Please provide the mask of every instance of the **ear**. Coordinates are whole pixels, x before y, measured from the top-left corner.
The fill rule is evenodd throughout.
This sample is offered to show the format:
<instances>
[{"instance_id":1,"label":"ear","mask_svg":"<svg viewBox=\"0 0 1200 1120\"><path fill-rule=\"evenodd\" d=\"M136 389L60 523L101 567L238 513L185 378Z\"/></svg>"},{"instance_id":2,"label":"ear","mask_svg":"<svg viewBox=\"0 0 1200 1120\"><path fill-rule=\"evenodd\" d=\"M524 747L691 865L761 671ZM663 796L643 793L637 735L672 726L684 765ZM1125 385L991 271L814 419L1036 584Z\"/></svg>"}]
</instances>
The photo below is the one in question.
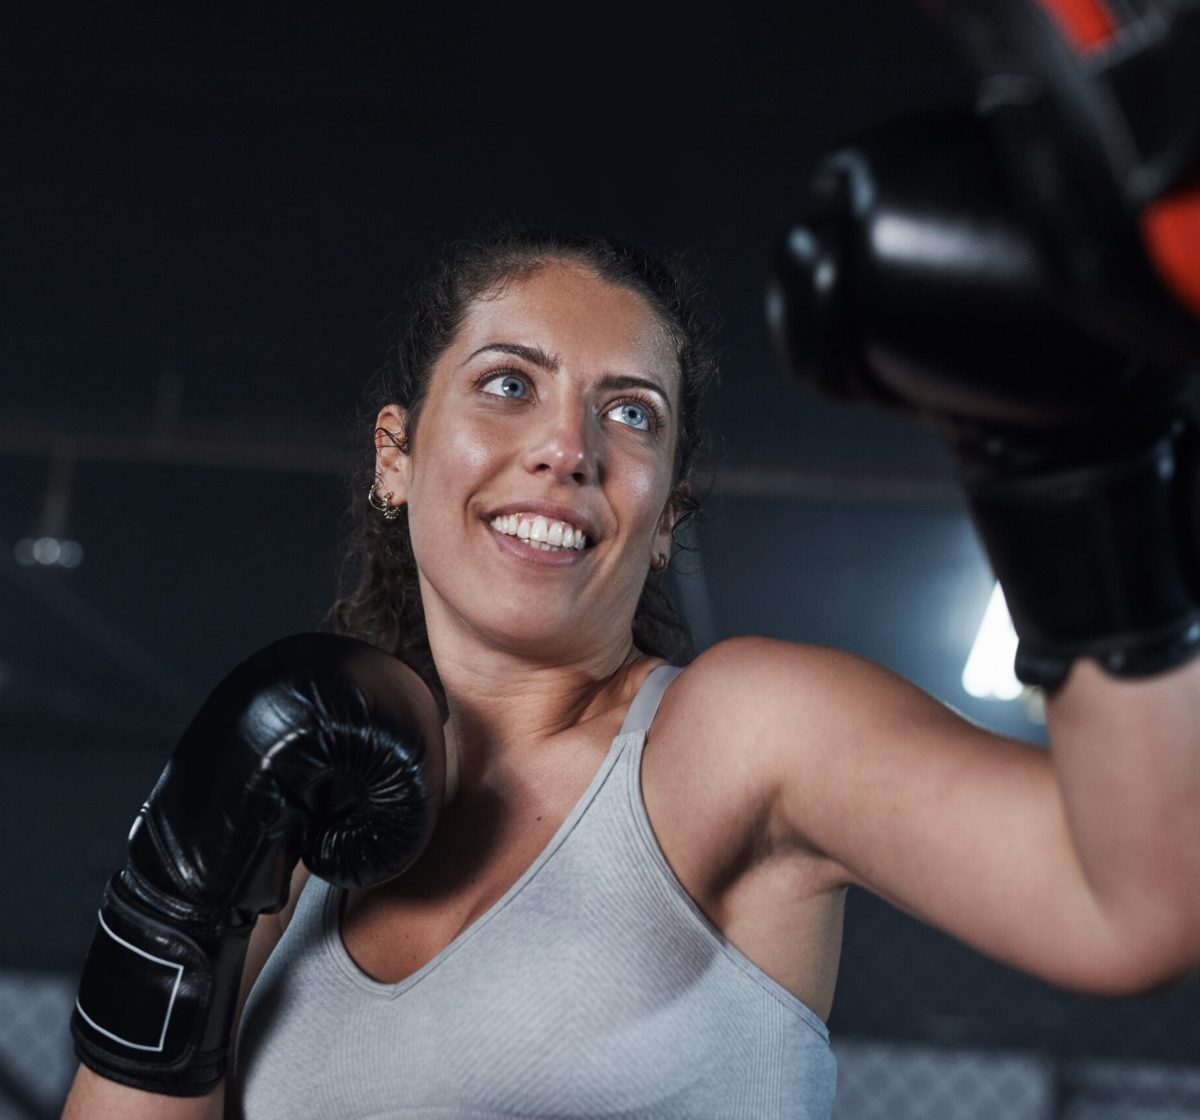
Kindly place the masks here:
<instances>
[{"instance_id":1,"label":"ear","mask_svg":"<svg viewBox=\"0 0 1200 1120\"><path fill-rule=\"evenodd\" d=\"M392 491L396 504L404 504L407 500L410 466L406 425L407 421L405 409L396 404L389 404L380 411L376 419L374 437L376 452L376 472L382 481L382 489Z\"/></svg>"},{"instance_id":2,"label":"ear","mask_svg":"<svg viewBox=\"0 0 1200 1120\"><path fill-rule=\"evenodd\" d=\"M690 492L689 483L683 483L673 491L665 507L652 542L652 563L660 554L669 560L672 552L673 532L682 510L682 501Z\"/></svg>"}]
</instances>

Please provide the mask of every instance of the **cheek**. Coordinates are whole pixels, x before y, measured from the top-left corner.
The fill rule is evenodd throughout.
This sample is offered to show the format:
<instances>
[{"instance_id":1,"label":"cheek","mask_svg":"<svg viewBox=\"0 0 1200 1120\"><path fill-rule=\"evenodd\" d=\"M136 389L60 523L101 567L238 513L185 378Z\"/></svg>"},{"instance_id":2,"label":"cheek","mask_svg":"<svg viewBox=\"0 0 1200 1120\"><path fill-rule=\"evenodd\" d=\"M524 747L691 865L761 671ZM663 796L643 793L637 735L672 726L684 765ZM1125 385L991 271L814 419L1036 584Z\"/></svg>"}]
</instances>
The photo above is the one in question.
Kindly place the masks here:
<instances>
[{"instance_id":1,"label":"cheek","mask_svg":"<svg viewBox=\"0 0 1200 1120\"><path fill-rule=\"evenodd\" d=\"M660 462L640 469L629 470L621 482L621 491L628 496L629 503L638 509L647 530L652 533L656 530L670 495L672 475L672 463Z\"/></svg>"},{"instance_id":2,"label":"cheek","mask_svg":"<svg viewBox=\"0 0 1200 1120\"><path fill-rule=\"evenodd\" d=\"M461 469L469 474L477 474L485 470L496 460L499 450L499 445L494 435L485 431L472 430L470 426L462 426L454 434L452 452Z\"/></svg>"},{"instance_id":3,"label":"cheek","mask_svg":"<svg viewBox=\"0 0 1200 1120\"><path fill-rule=\"evenodd\" d=\"M656 517L665 500L669 483L669 474L661 469L652 471L638 472L630 482L629 491L639 505L645 507L649 515Z\"/></svg>"},{"instance_id":4,"label":"cheek","mask_svg":"<svg viewBox=\"0 0 1200 1120\"><path fill-rule=\"evenodd\" d=\"M487 432L486 428L468 423L433 427L422 433L425 441L419 450L426 453L416 461L414 501L435 499L441 502L452 502L456 493L460 499L466 496L471 482L479 479L496 465L501 449L494 433Z\"/></svg>"},{"instance_id":5,"label":"cheek","mask_svg":"<svg viewBox=\"0 0 1200 1120\"><path fill-rule=\"evenodd\" d=\"M461 532L470 515L468 504L481 485L498 471L502 450L494 434L468 423L441 426L435 422L422 428L414 453L412 481L409 491L409 524L414 554L420 567L433 561L443 543L452 551L458 547L454 534Z\"/></svg>"}]
</instances>

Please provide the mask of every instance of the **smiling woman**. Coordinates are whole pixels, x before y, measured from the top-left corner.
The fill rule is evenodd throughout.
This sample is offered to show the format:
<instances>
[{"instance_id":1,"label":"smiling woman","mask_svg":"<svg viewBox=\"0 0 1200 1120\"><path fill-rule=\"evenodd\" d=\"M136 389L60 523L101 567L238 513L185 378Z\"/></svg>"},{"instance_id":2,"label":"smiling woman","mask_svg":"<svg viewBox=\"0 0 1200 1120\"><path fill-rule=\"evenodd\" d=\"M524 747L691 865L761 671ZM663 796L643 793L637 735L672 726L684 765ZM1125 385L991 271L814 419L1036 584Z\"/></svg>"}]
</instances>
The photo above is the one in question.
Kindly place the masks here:
<instances>
[{"instance_id":1,"label":"smiling woman","mask_svg":"<svg viewBox=\"0 0 1200 1120\"><path fill-rule=\"evenodd\" d=\"M541 229L505 228L483 237L454 243L410 293L405 332L368 388L367 412L380 440L404 447L415 438L439 359L453 345L472 308L511 307L513 291L548 265L605 281L596 287L617 302L630 303L641 317L650 364L660 367L655 380L635 353L626 357L628 368L601 369L592 391L605 395L588 406L608 405L604 420L645 431L651 446L672 456L670 509L673 537L699 509L697 474L707 442L700 410L717 372L710 315L703 290L683 262L658 258L610 239ZM430 651L406 502L396 501L397 518L383 520L371 507L371 496L397 490L378 472L374 453L355 479L353 518L356 526L343 569L347 587L330 612L336 628L395 652L418 671L439 696L442 690ZM468 355L462 386L474 379L477 394L508 398L519 415L545 409L547 392L561 380L563 356L543 348L493 316L491 337L481 320L472 324L478 348L455 349ZM661 577L670 548L662 547L641 586L631 624L637 647L676 664L691 660L692 643L686 624L665 593ZM551 522L585 514L584 510L546 511L548 534ZM544 276L538 287L552 291L556 286ZM577 283L585 303L591 288ZM521 539L521 519L512 532Z\"/></svg>"},{"instance_id":2,"label":"smiling woman","mask_svg":"<svg viewBox=\"0 0 1200 1120\"><path fill-rule=\"evenodd\" d=\"M340 636L318 635L218 687L156 788L102 912L110 917L83 980L76 1035L84 1061L67 1116L430 1117L829 1118L837 1075L825 1023L834 999L846 888L862 886L996 958L1058 984L1115 995L1158 987L1200 964L1200 660L1134 679L1111 678L1080 648L1065 682L1046 699L1052 754L984 732L885 670L832 650L752 638L727 639L690 660L686 630L659 583L678 525L692 511L701 397L715 370L695 292L681 270L605 239L512 231L455 248L417 295L406 336L373 386L348 590L332 610ZM1085 500L1072 473L1062 500Z\"/></svg>"}]
</instances>

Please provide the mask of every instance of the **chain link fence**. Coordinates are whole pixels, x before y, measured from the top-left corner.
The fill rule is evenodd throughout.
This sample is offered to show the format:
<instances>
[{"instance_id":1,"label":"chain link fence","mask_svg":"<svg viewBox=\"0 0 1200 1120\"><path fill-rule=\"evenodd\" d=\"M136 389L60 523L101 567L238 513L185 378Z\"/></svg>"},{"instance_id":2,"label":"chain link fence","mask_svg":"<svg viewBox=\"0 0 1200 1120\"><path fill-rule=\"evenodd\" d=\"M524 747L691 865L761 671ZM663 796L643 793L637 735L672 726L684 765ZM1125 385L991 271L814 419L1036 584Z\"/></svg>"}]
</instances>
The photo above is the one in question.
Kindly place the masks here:
<instances>
[{"instance_id":1,"label":"chain link fence","mask_svg":"<svg viewBox=\"0 0 1200 1120\"><path fill-rule=\"evenodd\" d=\"M852 891L847 903L846 934L837 996L830 1025L839 1064L839 1089L834 1120L959 1120L1200 1120L1200 977L1153 995L1122 999L1084 996L1056 989L987 959L863 892Z\"/></svg>"},{"instance_id":2,"label":"chain link fence","mask_svg":"<svg viewBox=\"0 0 1200 1120\"><path fill-rule=\"evenodd\" d=\"M1051 1120L1054 1095L1054 1069L1050 1062L1035 1055L946 1049L859 1039L834 1040L839 1066L839 1091L833 1114L836 1120Z\"/></svg>"},{"instance_id":3,"label":"chain link fence","mask_svg":"<svg viewBox=\"0 0 1200 1120\"><path fill-rule=\"evenodd\" d=\"M0 1120L37 1120L58 1116L76 1066L68 1030L68 1021L75 994L75 978L56 974L2 971L0 975Z\"/></svg>"}]
</instances>

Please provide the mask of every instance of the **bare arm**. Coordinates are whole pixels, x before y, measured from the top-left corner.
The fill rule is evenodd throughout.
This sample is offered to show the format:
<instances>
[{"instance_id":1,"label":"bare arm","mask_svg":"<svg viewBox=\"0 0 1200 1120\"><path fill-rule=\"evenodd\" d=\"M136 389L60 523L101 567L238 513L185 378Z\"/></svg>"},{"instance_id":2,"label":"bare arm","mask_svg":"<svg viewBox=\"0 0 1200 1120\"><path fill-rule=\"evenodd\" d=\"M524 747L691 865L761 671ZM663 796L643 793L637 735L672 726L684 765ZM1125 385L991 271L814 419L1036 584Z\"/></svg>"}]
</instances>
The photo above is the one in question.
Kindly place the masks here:
<instances>
[{"instance_id":1,"label":"bare arm","mask_svg":"<svg viewBox=\"0 0 1200 1120\"><path fill-rule=\"evenodd\" d=\"M1134 682L1112 680L1090 663L1079 663L1049 710L1051 752L987 733L892 674L846 654L748 638L707 653L739 682L739 710L752 721L746 740L758 758L774 844L801 846L826 858L832 882L860 885L986 953L1055 983L1100 993L1138 992L1176 978L1200 964L1200 682L1200 660L1157 678Z\"/></svg>"},{"instance_id":2,"label":"bare arm","mask_svg":"<svg viewBox=\"0 0 1200 1120\"><path fill-rule=\"evenodd\" d=\"M1147 987L1200 966L1200 660L1194 660L1168 674L1137 681L1111 679L1090 661L1078 662L1061 694L1048 704L1048 721L1053 746L1052 756L1067 820L1090 896L1110 931L1116 967L1123 957L1133 987Z\"/></svg>"},{"instance_id":3,"label":"bare arm","mask_svg":"<svg viewBox=\"0 0 1200 1120\"><path fill-rule=\"evenodd\" d=\"M62 1115L64 1120L196 1120L222 1120L224 1104L224 1084L207 1095L195 1098L170 1097L151 1093L125 1086L109 1080L81 1065L73 1083Z\"/></svg>"}]
</instances>

